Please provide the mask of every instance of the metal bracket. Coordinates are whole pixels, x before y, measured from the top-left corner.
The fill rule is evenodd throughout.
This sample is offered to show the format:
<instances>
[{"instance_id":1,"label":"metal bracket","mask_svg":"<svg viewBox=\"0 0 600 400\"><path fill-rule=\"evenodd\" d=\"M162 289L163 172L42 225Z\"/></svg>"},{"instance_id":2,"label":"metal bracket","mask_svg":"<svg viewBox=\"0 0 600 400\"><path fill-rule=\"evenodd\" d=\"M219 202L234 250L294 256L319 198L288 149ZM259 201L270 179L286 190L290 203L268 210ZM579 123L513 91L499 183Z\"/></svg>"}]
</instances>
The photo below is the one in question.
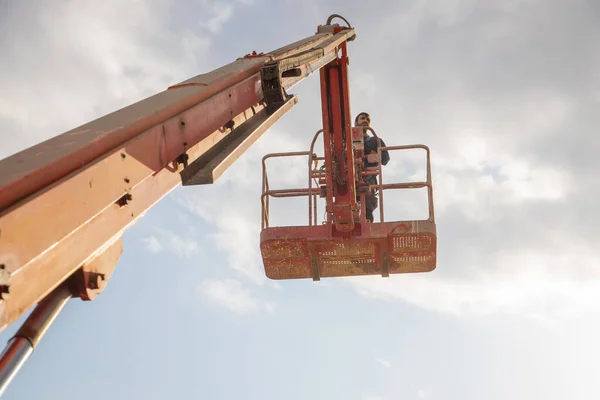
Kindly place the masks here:
<instances>
[{"instance_id":1,"label":"metal bracket","mask_svg":"<svg viewBox=\"0 0 600 400\"><path fill-rule=\"evenodd\" d=\"M289 57L266 63L261 70L261 82L264 99L266 103L268 112L272 113L284 104L288 100L293 96L288 95L285 90L282 83L282 78L288 78L297 77L302 75L302 71L300 67L313 61L318 60L324 57L324 48L317 48L305 51Z\"/></svg>"},{"instance_id":2,"label":"metal bracket","mask_svg":"<svg viewBox=\"0 0 600 400\"><path fill-rule=\"evenodd\" d=\"M185 168L180 173L183 186L210 184L214 183L235 161L240 156L269 128L295 105L298 100L296 96L292 96L281 105L270 112L266 109L261 110L248 120L236 128L229 134L222 139L208 151Z\"/></svg>"}]
</instances>

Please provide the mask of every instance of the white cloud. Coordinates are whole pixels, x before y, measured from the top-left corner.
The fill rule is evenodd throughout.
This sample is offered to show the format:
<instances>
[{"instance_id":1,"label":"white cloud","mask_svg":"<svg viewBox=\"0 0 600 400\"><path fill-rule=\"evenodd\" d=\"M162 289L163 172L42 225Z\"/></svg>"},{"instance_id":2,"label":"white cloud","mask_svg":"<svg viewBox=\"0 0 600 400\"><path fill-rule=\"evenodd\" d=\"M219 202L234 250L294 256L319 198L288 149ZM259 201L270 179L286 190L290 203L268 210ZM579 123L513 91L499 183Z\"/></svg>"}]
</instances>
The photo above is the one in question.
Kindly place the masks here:
<instances>
[{"instance_id":1,"label":"white cloud","mask_svg":"<svg viewBox=\"0 0 600 400\"><path fill-rule=\"evenodd\" d=\"M359 294L368 298L386 300L399 300L430 310L464 316L478 316L494 314L510 314L550 321L559 318L576 316L600 310L600 257L588 250L573 245L567 253L563 249L549 248L538 251L523 251L512 253L504 253L489 259L485 264L469 266L473 273L449 277L450 270L441 276L438 270L431 273L408 275L394 275L390 278L372 277L351 278L347 281ZM453 268L442 261L438 268Z\"/></svg>"},{"instance_id":2,"label":"white cloud","mask_svg":"<svg viewBox=\"0 0 600 400\"><path fill-rule=\"evenodd\" d=\"M205 1L204 4L207 7L206 14L211 16L199 24L210 32L210 33L215 35L220 33L233 16L236 10L239 6L246 7L253 4L254 0L233 0L229 1Z\"/></svg>"},{"instance_id":3,"label":"white cloud","mask_svg":"<svg viewBox=\"0 0 600 400\"><path fill-rule=\"evenodd\" d=\"M215 227L215 232L208 236L216 245L217 249L226 251L227 256L227 264L242 278L250 279L253 283L261 285L267 283L276 287L276 282L268 280L265 275L259 248L260 243L261 209L260 199L262 179L261 174L261 159L267 153L275 151L293 151L304 150L309 145L285 136L274 129L260 139L256 143L248 152L241 156L231 168L213 185L194 188L187 188L174 194L174 198L182 205ZM271 187L283 188L296 183L306 186L306 180L301 178L306 171L305 164L295 159L294 168L268 167L272 178ZM280 222L285 218L290 216L288 208L283 207L273 220ZM278 174L282 170L286 170L287 174ZM308 212L303 207L302 212Z\"/></svg>"},{"instance_id":4,"label":"white cloud","mask_svg":"<svg viewBox=\"0 0 600 400\"><path fill-rule=\"evenodd\" d=\"M198 253L199 249L198 243L192 239L183 237L178 235L171 234L172 236L170 237L168 246L177 254L181 257L186 258L190 258Z\"/></svg>"},{"instance_id":5,"label":"white cloud","mask_svg":"<svg viewBox=\"0 0 600 400\"><path fill-rule=\"evenodd\" d=\"M482 315L504 313L541 317L572 315L575 310L594 310L598 281L592 272L598 261L592 249L576 230L561 225L574 215L568 205L577 193L578 175L567 165L562 165L535 152L535 144L544 143L557 127L574 125L578 102L547 84L536 86L530 79L514 80L514 74L495 85L487 68L498 64L498 56L487 46L489 38L482 38L476 48L461 48L462 59L453 53L436 52L437 46L459 45L450 40L463 40L463 23L475 23L471 16L474 1L462 2L444 2L441 6L421 5L404 15L417 15L418 30L432 21L439 24L430 37L406 36L405 27L398 28L398 14L389 16L394 29L383 26L380 32L369 31L368 23L359 33L352 56L353 108L372 110L376 130L389 145L421 142L431 146L436 217L440 234L438 270L431 274L395 276L387 280L366 278L348 279L352 287L365 296L406 301L423 308L460 315ZM207 190L211 196L193 200L199 215L217 226L215 237L220 248L228 251L231 268L261 282L263 274L258 246L259 224L259 159L267 151L299 150L307 145L297 140L307 129L305 124L290 132L268 133L270 142L258 142L215 187ZM375 65L360 57L360 49L368 49L370 58L376 56L381 47L360 44L363 37L377 38L377 34L395 36L408 52L402 66L402 84L378 78L384 74L397 74L397 70L384 63ZM386 168L385 179L423 176L424 164L404 165L397 156ZM518 2L512 2L510 7L503 7L493 20L515 25L516 31L534 35L509 16L519 7ZM417 202L394 202L389 196L385 208L390 212L420 208ZM555 224L541 215L527 215L548 206L560 214L562 222ZM316 113L297 120L320 124L319 108L314 107ZM306 90L300 102L320 101L318 94ZM501 70L517 71L524 66L506 63ZM415 45L417 40L431 40L432 49ZM482 12L497 12L498 6L479 6ZM285 182L291 169L280 169L279 177ZM284 208L280 215L291 216L291 208ZM375 94L384 101L367 100ZM444 30L457 37L442 37ZM576 274L583 274L588 280L577 279Z\"/></svg>"},{"instance_id":6,"label":"white cloud","mask_svg":"<svg viewBox=\"0 0 600 400\"><path fill-rule=\"evenodd\" d=\"M507 249L500 244L495 254L483 254L467 242L455 244L464 250L463 259L445 260L443 251L439 256L438 270L432 274L393 277L389 280L362 278L348 280L361 295L378 298L397 299L428 309L462 315L483 315L493 313L510 313L534 317L571 314L572 308L588 303L578 300L580 281L562 279L554 270L567 271L570 267L568 259L575 260L579 267L585 263L590 270L596 261L589 249L572 247L575 242L558 235L556 252L540 257L547 242L539 242L514 249ZM539 165L522 156L511 154L508 147L502 152L503 140L488 137L481 131L465 129L453 136L450 146L434 152L433 159L435 209L439 228L443 228L449 208L459 208L464 219L456 229L464 230L465 220L480 224L495 223L528 204L558 204L574 193L573 175L557 166ZM215 224L216 231L213 237L218 247L228 253L228 263L235 271L259 284L266 282L259 251L260 217L260 158L267 152L305 149L306 144L275 129L266 134L269 139L261 140L236 163L221 180L200 195L187 191L182 195L183 203L207 221ZM386 166L385 179L412 180L424 176L425 163L421 159L412 164L404 164L398 155ZM299 163L293 168L270 169L273 182L279 177L278 187L298 182L305 170ZM385 207L388 213L422 208L426 198L405 203L395 202L388 195ZM284 208L273 217L279 222L299 215L298 209ZM597 282L593 281L585 292L593 298ZM564 306L557 306L551 299L558 296L565 300ZM440 236L440 243L444 244L451 240L448 236ZM464 274L465 270L484 271L477 274ZM452 273L456 265L461 272Z\"/></svg>"},{"instance_id":7,"label":"white cloud","mask_svg":"<svg viewBox=\"0 0 600 400\"><path fill-rule=\"evenodd\" d=\"M216 67L202 56L210 52L213 36L219 31L201 33L197 28L177 21L189 16L187 8L171 0L155 0L128 2L107 0L99 2L60 2L53 4L42 2L34 6L13 5L10 16L3 19L0 66L0 84L2 91L0 98L0 121L11 128L0 133L0 158L8 155L164 90L169 86ZM214 11L231 19L235 9L231 4L208 1L195 4L194 12L199 20L216 28L218 21L208 22ZM35 91L22 89L35 86Z\"/></svg>"},{"instance_id":8,"label":"white cloud","mask_svg":"<svg viewBox=\"0 0 600 400\"><path fill-rule=\"evenodd\" d=\"M386 368L392 368L392 365L389 361L382 358L376 358L375 361L379 363L381 365Z\"/></svg>"},{"instance_id":9,"label":"white cloud","mask_svg":"<svg viewBox=\"0 0 600 400\"><path fill-rule=\"evenodd\" d=\"M262 268L260 256L257 252L260 230L260 214L256 207L249 204L240 203L239 207L235 207L232 200L228 199L223 191L218 194L211 193L210 197L199 195L184 194L184 197L178 198L183 204L216 227L216 232L210 234L208 238L213 241L217 249L226 251L228 265L242 276L250 279L255 283L260 284L264 283L264 272L260 269ZM217 197L223 201L214 201ZM255 212L248 214L248 209Z\"/></svg>"},{"instance_id":10,"label":"white cloud","mask_svg":"<svg viewBox=\"0 0 600 400\"><path fill-rule=\"evenodd\" d=\"M261 312L265 312L270 313L274 311L275 307L273 303L260 300L254 296L250 290L244 287L240 281L235 279L225 279L221 280L207 279L201 285L199 289L201 294L210 301L233 312L243 314L253 314Z\"/></svg>"},{"instance_id":11,"label":"white cloud","mask_svg":"<svg viewBox=\"0 0 600 400\"><path fill-rule=\"evenodd\" d=\"M597 88L597 24L591 11L557 2L545 4L540 15L533 2L509 1L495 3L453 0L438 2L389 3L387 8L356 3L346 15L357 27L357 41L351 44L351 80L353 103L373 112L376 128L390 144L422 142L432 146L440 249L438 270L430 274L323 281L345 283L365 297L408 303L427 310L461 316L509 314L545 319L598 311L600 296L596 194L596 181L597 162L596 111ZM169 20L172 1L122 2L107 0L100 2L63 2L58 5L20 6L13 1L12 18L0 25L0 87L0 151L3 155L87 121L206 69L203 63L212 61L211 32L232 32L223 41L238 34L229 28L235 11L229 4L213 9L214 1L199 1L191 16L195 28L204 28L206 35L180 28L187 23ZM204 298L237 313L273 312L274 306L242 279L258 284L265 283L258 247L260 220L260 157L267 151L302 150L321 121L317 77L301 87L315 87L316 97L305 91L300 103L316 111L304 115L295 107L289 132L270 130L269 139L256 144L215 186L183 189L193 210L214 228L214 248L226 252L231 276L198 285ZM568 340L542 357L528 346L525 356L544 377L556 378L564 364L555 353L569 352L573 365L581 365L589 351L582 340ZM189 258L199 251L191 235L173 236L168 232L153 232L143 241L148 251L172 251ZM282 33L303 19L300 11L295 19L274 22L273 31ZM405 389L414 397L425 398L434 392L415 386ZM525 377L523 364L516 372L498 363L501 372ZM290 169L275 170L281 183L288 183ZM415 170L396 163L399 175L413 176ZM580 331L593 333L591 318L584 317ZM576 164L587 168L593 179L583 181ZM310 2L290 2L295 11L311 7ZM523 327L508 323L506 329L516 337ZM560 397L559 382L544 388ZM494 397L484 379L483 396ZM589 393L593 386L571 385ZM394 43L397 51L390 56L388 43ZM293 213L285 207L279 216L288 217ZM501 343L514 346L509 334ZM383 400L374 394L363 400ZM327 14L316 12L320 23ZM310 31L313 25L296 24ZM575 342L578 351L568 352ZM546 361L559 360L558 367ZM392 8L410 7L401 12Z\"/></svg>"},{"instance_id":12,"label":"white cloud","mask_svg":"<svg viewBox=\"0 0 600 400\"><path fill-rule=\"evenodd\" d=\"M164 250L164 248L162 245L155 236L149 236L151 237L143 238L142 241L146 245L145 248L149 251L153 253L158 253Z\"/></svg>"},{"instance_id":13,"label":"white cloud","mask_svg":"<svg viewBox=\"0 0 600 400\"><path fill-rule=\"evenodd\" d=\"M229 3L217 2L212 5L212 11L214 16L207 21L205 25L212 33L218 33L221 29L223 24L228 21L231 17L233 12L233 5Z\"/></svg>"},{"instance_id":14,"label":"white cloud","mask_svg":"<svg viewBox=\"0 0 600 400\"><path fill-rule=\"evenodd\" d=\"M575 187L575 178L573 174L559 166L535 165L530 161L506 155L484 157L481 158L487 160L476 167L469 167L458 163L450 164L443 160L432 160L432 167L434 196L436 211L440 216L448 206L459 205L479 220L484 221L501 215L497 210L511 206L522 206L528 203L560 201L573 194Z\"/></svg>"},{"instance_id":15,"label":"white cloud","mask_svg":"<svg viewBox=\"0 0 600 400\"><path fill-rule=\"evenodd\" d=\"M197 56L210 49L211 39L190 30L175 29L165 17L174 3L167 0L127 3L108 0L97 4L63 3L56 7L41 8L29 18L46 40L42 44L25 35L15 36L12 29L5 29L2 45L14 64L23 66L20 72L0 75L4 95L0 101L0 114L26 132L43 126L39 137L28 139L30 145L55 133L54 126L68 128L133 101L196 73L202 62ZM425 103L415 95L415 87L407 86L407 91L418 106L425 104L437 114L429 120L421 113L413 117L428 122L403 131L388 144L400 144L429 128L444 127L441 135L429 136L433 157L436 215L442 223L449 207L460 207L466 220L484 223L501 219L524 205L563 201L574 193L576 178L573 172L551 163L541 163L513 151L533 139L543 139L552 128L570 122L577 103L548 89L542 93L528 90L511 99L511 104L478 102L465 88L449 97L443 86L434 102ZM455 277L451 280L438 274L391 279L393 284L359 280L352 284L364 294L402 299L424 307L453 312L485 312L548 309L548 297L558 295L571 301L566 304L587 306L581 295L594 299L595 281L581 282L570 276L563 280L555 271L569 271L569 261L592 271L597 260L587 246L577 250L560 234L556 234L557 252L549 255L543 246L525 246L509 254L505 249L475 264L471 259L474 251L462 242L470 270L477 270L492 264L485 274ZM303 136L271 129L267 134L270 138L253 146L215 186L184 190L186 204L205 220L215 225L214 241L218 249L228 252L228 263L235 272L257 284L266 282L257 245L260 232L260 159L265 152L306 149L309 137L303 125ZM395 87L380 80L380 71L352 53L353 102L378 110L377 122L386 120L395 122L381 127L391 135L411 109L402 109L392 95ZM414 20L416 25L401 27L403 40L412 41L406 30L430 20L446 27L456 25L468 17L474 2L447 1L435 7L421 2L403 14ZM199 24L216 34L230 20L237 6L248 2L227 3L206 1L201 4L205 17ZM145 238L148 251L168 249L184 257L192 257L200 250L194 240L169 234ZM303 169L271 169L273 182L284 184L302 179ZM419 79L436 78L440 72L432 63L419 69ZM2 150L17 148L12 135L2 138ZM388 15L395 22L393 30L384 25L380 31L397 32L398 15ZM55 78L36 74L40 59L44 59L43 71ZM295 216L284 207L274 218ZM446 271L455 267L440 259L440 269ZM35 93L21 89L24 81L36 88ZM514 12L519 2L512 2L503 12ZM400 163L389 166L387 176L393 176L393 168L402 169ZM376 105L374 94L390 100ZM397 112L385 118L386 106ZM93 30L94 35L80 35L81 30ZM7 64L0 61L1 72L8 72ZM311 126L319 129L320 114ZM459 81L453 90L470 81ZM129 21L124 25L119 22L121 16ZM386 209L393 210L395 205L386 203ZM53 24L60 14L61 25ZM416 284L404 288L404 281ZM303 101L318 98L307 95Z\"/></svg>"},{"instance_id":16,"label":"white cloud","mask_svg":"<svg viewBox=\"0 0 600 400\"><path fill-rule=\"evenodd\" d=\"M166 250L171 252L182 258L188 259L198 254L201 250L199 245L196 240L192 239L195 237L195 231L191 228L187 230L185 235L181 235L174 232L159 228L155 228L154 230L156 234L142 239L146 249L153 253L157 253Z\"/></svg>"},{"instance_id":17,"label":"white cloud","mask_svg":"<svg viewBox=\"0 0 600 400\"><path fill-rule=\"evenodd\" d=\"M108 0L96 3L64 2L34 12L30 16L38 33L46 36L43 43L28 42L27 36L16 36L7 41L9 54L15 64L35 66L38 55L30 47L39 47L41 54L48 54L43 64L43 70L26 71L28 84L35 84L37 101L30 101L31 92L22 90L23 81L17 75L3 81L3 99L11 99L0 103L0 112L7 118L16 119L23 124L39 126L53 123L67 126L86 121L97 113L96 106L107 112L117 106L123 106L138 100L144 95L165 89L168 84L172 84L175 77L181 78L186 71L185 65L194 64L183 41L191 33L183 34L179 39L168 29L162 16L169 6L168 1L141 2L127 3ZM181 59L176 60L168 56L169 50L168 45L178 47ZM55 75L55 79L49 80L41 72ZM94 35L80 35L81 31L93 31ZM195 43L208 43L200 37L196 37ZM88 99L84 102L72 102L82 97ZM57 114L57 108L64 104L61 112ZM64 37L70 37L66 43ZM58 26L56 20L62 21Z\"/></svg>"}]
</instances>

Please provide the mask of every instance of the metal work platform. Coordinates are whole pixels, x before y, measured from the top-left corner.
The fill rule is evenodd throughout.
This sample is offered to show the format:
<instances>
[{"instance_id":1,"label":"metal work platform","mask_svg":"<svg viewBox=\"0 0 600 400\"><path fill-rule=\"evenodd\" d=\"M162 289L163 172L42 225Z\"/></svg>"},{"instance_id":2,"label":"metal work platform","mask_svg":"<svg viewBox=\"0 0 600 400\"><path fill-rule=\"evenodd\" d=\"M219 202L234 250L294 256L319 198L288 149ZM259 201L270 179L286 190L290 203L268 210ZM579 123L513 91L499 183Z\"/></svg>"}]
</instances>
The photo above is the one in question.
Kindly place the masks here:
<instances>
[{"instance_id":1,"label":"metal work platform","mask_svg":"<svg viewBox=\"0 0 600 400\"><path fill-rule=\"evenodd\" d=\"M382 166L374 167L378 181L379 221L370 223L364 219L364 194L360 195L361 210L353 230L347 233L337 231L329 211L324 222L317 223L317 200L326 196L322 187L314 186L314 181L324 183L326 170L314 168L315 163L324 159L315 155L314 148L319 131L312 142L310 151L268 154L263 159L262 220L261 242L260 246L266 275L274 280L311 278L318 281L322 278L368 275L380 275L387 278L391 274L429 272L435 269L437 254L437 238L434 212L429 147L422 145L380 147L378 152L414 149L424 149L427 159L427 173L425 182L383 183ZM423 188L427 188L428 204L428 218L423 220L385 221L384 194L386 190ZM308 187L276 190L270 187L266 165L266 160L279 157L305 157L309 172ZM269 226L269 198L308 196L308 226Z\"/></svg>"}]
</instances>

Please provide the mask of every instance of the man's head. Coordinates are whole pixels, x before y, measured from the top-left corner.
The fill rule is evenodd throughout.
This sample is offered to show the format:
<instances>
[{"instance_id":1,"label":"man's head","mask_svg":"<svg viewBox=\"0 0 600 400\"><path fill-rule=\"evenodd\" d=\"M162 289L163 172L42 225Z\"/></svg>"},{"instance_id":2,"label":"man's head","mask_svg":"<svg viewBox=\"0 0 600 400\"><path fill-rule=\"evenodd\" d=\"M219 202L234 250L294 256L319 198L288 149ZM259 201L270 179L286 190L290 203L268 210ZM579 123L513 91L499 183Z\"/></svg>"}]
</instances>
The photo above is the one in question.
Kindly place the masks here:
<instances>
[{"instance_id":1,"label":"man's head","mask_svg":"<svg viewBox=\"0 0 600 400\"><path fill-rule=\"evenodd\" d=\"M355 125L356 127L361 126L370 127L370 125L371 119L369 114L365 112L361 112L356 116L355 121Z\"/></svg>"}]
</instances>

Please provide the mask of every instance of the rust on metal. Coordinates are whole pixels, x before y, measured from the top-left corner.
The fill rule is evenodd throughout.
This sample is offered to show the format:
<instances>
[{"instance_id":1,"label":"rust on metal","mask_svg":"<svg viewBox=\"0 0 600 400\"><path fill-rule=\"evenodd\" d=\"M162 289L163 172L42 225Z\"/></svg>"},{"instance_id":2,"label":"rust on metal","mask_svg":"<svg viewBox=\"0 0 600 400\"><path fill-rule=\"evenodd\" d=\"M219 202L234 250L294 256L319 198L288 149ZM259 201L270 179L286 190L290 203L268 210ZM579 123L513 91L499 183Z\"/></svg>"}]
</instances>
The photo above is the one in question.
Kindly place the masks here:
<instances>
[{"instance_id":1,"label":"rust on metal","mask_svg":"<svg viewBox=\"0 0 600 400\"><path fill-rule=\"evenodd\" d=\"M119 238L103 250L94 258L85 263L75 273L71 278L72 282L74 295L86 301L94 300L105 288L115 268L123 250L122 238Z\"/></svg>"},{"instance_id":2,"label":"rust on metal","mask_svg":"<svg viewBox=\"0 0 600 400\"><path fill-rule=\"evenodd\" d=\"M388 276L392 274L426 272L434 270L436 266L436 236L435 223L428 221L413 221L409 232L393 233L395 222L375 223L366 224L363 228L363 234L349 239L332 237L327 225L312 227L278 227L265 229L261 235L261 249L266 275L272 279L290 279L313 278L311 263L318 265L319 277L339 277L365 275L375 275ZM316 251L308 251L310 243ZM385 265L380 261L385 258L389 260Z\"/></svg>"},{"instance_id":3,"label":"rust on metal","mask_svg":"<svg viewBox=\"0 0 600 400\"><path fill-rule=\"evenodd\" d=\"M257 53L256 51L252 51L252 53L247 54L243 57L246 58L252 58L263 57L264 55L264 53Z\"/></svg>"}]
</instances>

